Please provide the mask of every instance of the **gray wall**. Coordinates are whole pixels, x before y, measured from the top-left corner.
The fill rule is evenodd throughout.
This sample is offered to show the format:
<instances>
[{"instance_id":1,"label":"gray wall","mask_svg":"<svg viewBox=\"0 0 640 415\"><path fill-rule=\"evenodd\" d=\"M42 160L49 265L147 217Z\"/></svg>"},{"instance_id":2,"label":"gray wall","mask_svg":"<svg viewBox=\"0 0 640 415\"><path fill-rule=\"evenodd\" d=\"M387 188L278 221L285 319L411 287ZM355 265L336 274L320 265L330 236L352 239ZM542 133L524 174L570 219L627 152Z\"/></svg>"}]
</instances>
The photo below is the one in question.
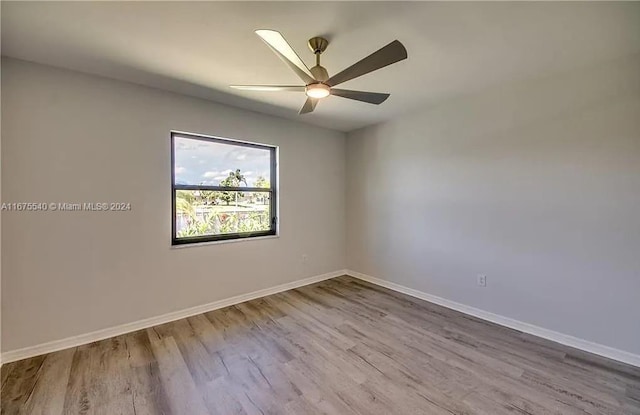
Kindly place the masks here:
<instances>
[{"instance_id":1,"label":"gray wall","mask_svg":"<svg viewBox=\"0 0 640 415\"><path fill-rule=\"evenodd\" d=\"M14 60L2 59L2 202L39 201L49 202L120 201L132 203L132 212L118 213L61 212L32 213L3 213L2 239L3 351L8 351L134 321L345 268L345 138L344 134L131 84ZM170 248L171 213L170 190L170 148L169 131L173 129L280 145L280 238L177 249ZM301 261L302 254L309 254L308 262Z\"/></svg>"},{"instance_id":2,"label":"gray wall","mask_svg":"<svg viewBox=\"0 0 640 415\"><path fill-rule=\"evenodd\" d=\"M389 122L350 133L347 140L348 214L348 265L350 269L511 318L634 353L640 353L640 56L632 57L522 83L505 85L426 108ZM478 273L488 274L488 286L482 289L475 284Z\"/></svg>"}]
</instances>

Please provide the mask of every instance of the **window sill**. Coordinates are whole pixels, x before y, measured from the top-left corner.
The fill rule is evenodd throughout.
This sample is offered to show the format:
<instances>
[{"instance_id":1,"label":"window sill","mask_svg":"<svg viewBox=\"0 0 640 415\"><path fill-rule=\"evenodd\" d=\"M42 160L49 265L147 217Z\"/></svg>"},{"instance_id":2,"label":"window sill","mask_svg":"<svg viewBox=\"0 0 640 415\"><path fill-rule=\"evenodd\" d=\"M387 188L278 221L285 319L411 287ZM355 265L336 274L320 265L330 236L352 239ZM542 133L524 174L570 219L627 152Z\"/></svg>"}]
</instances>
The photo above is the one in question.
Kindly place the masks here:
<instances>
[{"instance_id":1,"label":"window sill","mask_svg":"<svg viewBox=\"0 0 640 415\"><path fill-rule=\"evenodd\" d=\"M278 238L281 236L277 235L270 235L254 237L223 240L214 241L198 242L186 244L171 245L171 249L180 249L201 247L205 246L214 245L234 243L255 241L259 240L272 239Z\"/></svg>"}]
</instances>

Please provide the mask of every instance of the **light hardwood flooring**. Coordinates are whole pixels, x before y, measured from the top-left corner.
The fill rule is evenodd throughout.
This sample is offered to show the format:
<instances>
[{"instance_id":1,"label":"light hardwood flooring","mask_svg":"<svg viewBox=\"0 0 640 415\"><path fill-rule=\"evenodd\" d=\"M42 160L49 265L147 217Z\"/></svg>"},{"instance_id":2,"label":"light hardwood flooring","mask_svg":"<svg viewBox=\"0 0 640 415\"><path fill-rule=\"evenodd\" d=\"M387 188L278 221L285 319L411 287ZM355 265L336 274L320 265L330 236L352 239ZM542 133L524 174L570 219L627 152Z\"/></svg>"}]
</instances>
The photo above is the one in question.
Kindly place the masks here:
<instances>
[{"instance_id":1,"label":"light hardwood flooring","mask_svg":"<svg viewBox=\"0 0 640 415\"><path fill-rule=\"evenodd\" d=\"M640 414L640 370L511 330L348 277L338 278L118 337L5 365L2 369L1 414L174 414L178 415L231 414L494 414Z\"/></svg>"}]
</instances>

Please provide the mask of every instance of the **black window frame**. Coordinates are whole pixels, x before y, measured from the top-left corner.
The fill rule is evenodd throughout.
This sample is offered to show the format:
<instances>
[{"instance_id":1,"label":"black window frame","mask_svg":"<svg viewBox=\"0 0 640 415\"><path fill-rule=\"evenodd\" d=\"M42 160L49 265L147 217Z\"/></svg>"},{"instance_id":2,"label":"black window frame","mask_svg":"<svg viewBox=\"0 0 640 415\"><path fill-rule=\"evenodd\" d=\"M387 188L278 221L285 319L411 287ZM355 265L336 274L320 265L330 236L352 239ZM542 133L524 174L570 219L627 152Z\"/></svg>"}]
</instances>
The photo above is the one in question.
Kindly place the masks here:
<instances>
[{"instance_id":1,"label":"black window frame","mask_svg":"<svg viewBox=\"0 0 640 415\"><path fill-rule=\"evenodd\" d=\"M213 136L177 131L171 131L171 187L172 209L172 246L243 239L270 236L278 235L277 198L277 185L278 147L269 145ZM231 187L204 185L183 185L175 183L175 137L177 137L244 147L257 148L270 151L270 188L244 187ZM177 225L176 190L196 190L233 192L238 191L245 193L255 192L264 193L269 193L270 198L269 205L271 218L270 219L270 230L251 232L244 232L186 237L177 237Z\"/></svg>"}]
</instances>

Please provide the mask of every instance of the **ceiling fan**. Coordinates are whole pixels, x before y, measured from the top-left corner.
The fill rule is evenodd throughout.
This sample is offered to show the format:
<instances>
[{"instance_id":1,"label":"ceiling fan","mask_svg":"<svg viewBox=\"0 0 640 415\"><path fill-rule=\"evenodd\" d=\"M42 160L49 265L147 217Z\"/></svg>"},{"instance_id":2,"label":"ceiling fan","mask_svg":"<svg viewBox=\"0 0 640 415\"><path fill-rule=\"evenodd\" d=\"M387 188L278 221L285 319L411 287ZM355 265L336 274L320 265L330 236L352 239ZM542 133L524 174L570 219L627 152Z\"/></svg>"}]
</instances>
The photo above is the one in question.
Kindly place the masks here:
<instances>
[{"instance_id":1,"label":"ceiling fan","mask_svg":"<svg viewBox=\"0 0 640 415\"><path fill-rule=\"evenodd\" d=\"M332 95L378 105L385 101L391 95L386 93L377 93L333 88L342 83L382 68L407 58L407 51L400 41L395 40L382 48L335 75L329 77L327 70L320 63L320 56L326 49L329 43L327 39L320 37L313 37L307 42L316 57L316 66L309 69L278 31L270 30L256 30L256 34L306 83L302 86L290 85L231 85L232 88L244 90L267 91L289 91L306 92L307 100L299 112L299 114L311 113L315 108L319 99Z\"/></svg>"}]
</instances>

